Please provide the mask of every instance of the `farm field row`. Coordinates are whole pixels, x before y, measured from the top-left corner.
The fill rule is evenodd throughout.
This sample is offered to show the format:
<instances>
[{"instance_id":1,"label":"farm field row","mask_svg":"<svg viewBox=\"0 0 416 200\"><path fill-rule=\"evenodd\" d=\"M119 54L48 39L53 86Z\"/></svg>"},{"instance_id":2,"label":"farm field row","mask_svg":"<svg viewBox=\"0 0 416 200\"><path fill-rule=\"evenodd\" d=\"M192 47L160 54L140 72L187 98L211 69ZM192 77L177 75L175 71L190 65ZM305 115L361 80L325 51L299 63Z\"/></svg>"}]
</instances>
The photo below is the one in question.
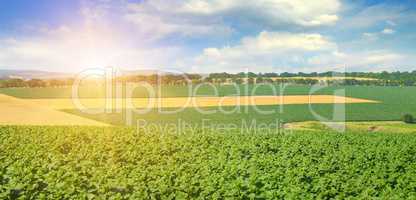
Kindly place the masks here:
<instances>
[{"instance_id":1,"label":"farm field row","mask_svg":"<svg viewBox=\"0 0 416 200\"><path fill-rule=\"evenodd\" d=\"M341 134L328 131L295 131L284 135L268 134L241 134L233 132L215 132L200 134L185 129L180 135L163 132L138 132L134 129L113 127L109 128L90 127L64 127L0 126L0 198L54 199L121 198L143 199L154 198L162 199L169 198L236 198L243 199L254 198L325 199L353 197L363 199L373 197L393 199L416 198L416 169L414 165L416 157L416 135L396 132L385 133L351 132Z\"/></svg>"}]
</instances>

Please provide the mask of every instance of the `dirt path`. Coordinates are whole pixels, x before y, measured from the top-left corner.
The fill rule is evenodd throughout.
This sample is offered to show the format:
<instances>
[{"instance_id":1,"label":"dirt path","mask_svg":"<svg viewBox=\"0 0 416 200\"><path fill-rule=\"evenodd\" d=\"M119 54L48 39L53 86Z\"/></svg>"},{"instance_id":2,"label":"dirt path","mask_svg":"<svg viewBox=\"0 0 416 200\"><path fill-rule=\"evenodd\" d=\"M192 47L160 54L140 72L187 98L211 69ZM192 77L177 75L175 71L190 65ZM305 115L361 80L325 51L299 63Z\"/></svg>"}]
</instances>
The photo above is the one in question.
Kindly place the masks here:
<instances>
[{"instance_id":1,"label":"dirt path","mask_svg":"<svg viewBox=\"0 0 416 200\"><path fill-rule=\"evenodd\" d=\"M84 126L82 125L93 126L110 126L107 124L103 123L63 112L28 101L19 99L12 97L6 95L0 94L0 125L77 125Z\"/></svg>"}]
</instances>

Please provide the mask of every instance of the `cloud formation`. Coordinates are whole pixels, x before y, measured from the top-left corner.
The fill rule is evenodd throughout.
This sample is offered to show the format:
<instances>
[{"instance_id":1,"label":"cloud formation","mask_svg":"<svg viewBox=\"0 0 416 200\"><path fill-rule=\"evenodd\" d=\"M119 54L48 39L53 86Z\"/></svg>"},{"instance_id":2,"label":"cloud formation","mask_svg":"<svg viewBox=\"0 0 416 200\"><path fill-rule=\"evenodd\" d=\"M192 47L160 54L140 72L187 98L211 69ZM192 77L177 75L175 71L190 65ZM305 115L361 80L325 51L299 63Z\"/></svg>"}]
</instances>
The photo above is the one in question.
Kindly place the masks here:
<instances>
[{"instance_id":1,"label":"cloud formation","mask_svg":"<svg viewBox=\"0 0 416 200\"><path fill-rule=\"evenodd\" d=\"M283 32L262 32L255 37L247 37L243 38L240 44L233 46L228 46L221 48L208 48L204 49L202 54L195 59L193 65L201 67L208 70L213 70L217 71L223 69L229 69L233 71L240 71L252 67L262 67L269 71L281 67L286 68L296 63L299 64L303 63L305 58L310 54L314 54L324 52L329 52L336 51L337 45L325 37L319 34L298 34Z\"/></svg>"},{"instance_id":2,"label":"cloud formation","mask_svg":"<svg viewBox=\"0 0 416 200\"><path fill-rule=\"evenodd\" d=\"M221 15L226 16L238 12L246 20L250 20L251 17L258 19L262 24L262 21L270 24L277 23L291 23L304 26L330 25L336 22L338 19L337 13L340 7L340 2L336 0L308 1L298 0L268 0L246 1L244 4L237 0L214 0L210 1L198 0L189 0L183 2L180 6L179 12L197 14L201 14L213 16L216 15Z\"/></svg>"},{"instance_id":3,"label":"cloud formation","mask_svg":"<svg viewBox=\"0 0 416 200\"><path fill-rule=\"evenodd\" d=\"M302 0L268 0L246 1L243 3L237 0L172 0L168 1L162 0L150 0L139 3L129 4L129 13L124 17L136 25L139 31L148 35L152 35L156 38L161 38L172 34L176 34L186 36L217 35L228 36L240 25L248 24L271 28L281 25L311 27L330 25L335 24L339 18L337 14L340 8L340 4L339 0L306 1ZM233 25L224 22L223 20L232 21Z\"/></svg>"},{"instance_id":4,"label":"cloud formation","mask_svg":"<svg viewBox=\"0 0 416 200\"><path fill-rule=\"evenodd\" d=\"M322 71L342 67L383 69L389 66L408 66L415 61L411 44L416 42L413 18L416 16L416 12L404 4L375 3L366 5L338 0L307 1L303 0L251 0L243 2L239 0L149 0L132 1L120 0L114 1L101 0L97 1L82 1L78 18L74 18L77 23L63 22L51 25L45 20L45 26L39 27L28 19L28 25L32 29L20 30L18 34L0 35L0 66L49 70L56 71L75 71L91 67L116 66L127 69L156 69L173 68L188 72L243 71L247 68L253 71L263 72L270 71Z\"/></svg>"},{"instance_id":5,"label":"cloud formation","mask_svg":"<svg viewBox=\"0 0 416 200\"><path fill-rule=\"evenodd\" d=\"M389 71L393 70L397 70L401 67L407 70L410 70L406 68L409 67L414 60L411 55L403 54L399 54L392 51L386 50L372 50L374 51L351 52L350 53L334 52L331 54L324 54L312 57L308 61L309 65L313 67L324 66L329 67L331 66L335 69L345 68L345 70L352 71L380 71L385 70Z\"/></svg>"},{"instance_id":6,"label":"cloud formation","mask_svg":"<svg viewBox=\"0 0 416 200\"><path fill-rule=\"evenodd\" d=\"M255 37L249 37L243 38L239 44L234 46L227 46L220 48L207 48L203 50L203 53L194 59L192 65L209 72L215 71L220 72L226 70L236 72L248 70L268 72L279 72L288 71L292 72L303 71L341 71L345 70L354 71L367 71L396 70L402 67L410 66L415 60L412 55L396 53L390 50L364 50L352 52L345 51L336 43L329 38L319 34L310 34L279 32L262 32ZM364 36L369 37L375 37L375 34L365 33Z\"/></svg>"},{"instance_id":7,"label":"cloud formation","mask_svg":"<svg viewBox=\"0 0 416 200\"><path fill-rule=\"evenodd\" d=\"M395 32L395 30L389 28L385 28L382 32L384 34L394 34Z\"/></svg>"},{"instance_id":8,"label":"cloud formation","mask_svg":"<svg viewBox=\"0 0 416 200\"><path fill-rule=\"evenodd\" d=\"M140 46L138 43L130 44L133 40L125 39L126 34L101 27L90 27L74 30L67 27L61 27L57 29L43 30L42 34L29 37L8 38L0 40L0 64L4 67L13 67L17 66L22 69L29 69L33 68L38 69L56 71L67 71L76 72L88 68L97 67L118 66L132 69L143 67L162 67L174 62L177 57L183 56L179 47L170 46L162 47Z\"/></svg>"}]
</instances>

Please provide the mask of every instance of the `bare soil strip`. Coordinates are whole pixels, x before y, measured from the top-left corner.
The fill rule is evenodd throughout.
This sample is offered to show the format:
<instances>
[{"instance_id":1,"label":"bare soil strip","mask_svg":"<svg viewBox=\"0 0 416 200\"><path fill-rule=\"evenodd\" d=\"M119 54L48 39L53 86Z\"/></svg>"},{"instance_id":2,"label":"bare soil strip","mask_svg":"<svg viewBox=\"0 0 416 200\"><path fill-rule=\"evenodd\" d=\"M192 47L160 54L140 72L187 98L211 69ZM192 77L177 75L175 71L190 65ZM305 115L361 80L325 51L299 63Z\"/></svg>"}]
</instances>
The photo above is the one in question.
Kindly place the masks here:
<instances>
[{"instance_id":1,"label":"bare soil strip","mask_svg":"<svg viewBox=\"0 0 416 200\"><path fill-rule=\"evenodd\" d=\"M238 97L234 96L220 97L187 97L165 98L144 98L122 99L108 99L113 108L167 108L190 107L208 107L248 105L278 105L301 104L339 104L343 103L347 104L356 103L378 103L377 101L355 98L327 95L294 95L290 96L246 96ZM55 109L79 109L79 107L75 106L71 99L33 99L29 100L25 100L31 103ZM106 108L106 99L91 99L87 98L85 99L79 99L82 106L88 109Z\"/></svg>"},{"instance_id":2,"label":"bare soil strip","mask_svg":"<svg viewBox=\"0 0 416 200\"><path fill-rule=\"evenodd\" d=\"M63 112L58 111L51 108L47 107L25 100L19 99L5 95L0 94L0 125L59 125L94 126L110 126L107 124L103 123Z\"/></svg>"}]
</instances>

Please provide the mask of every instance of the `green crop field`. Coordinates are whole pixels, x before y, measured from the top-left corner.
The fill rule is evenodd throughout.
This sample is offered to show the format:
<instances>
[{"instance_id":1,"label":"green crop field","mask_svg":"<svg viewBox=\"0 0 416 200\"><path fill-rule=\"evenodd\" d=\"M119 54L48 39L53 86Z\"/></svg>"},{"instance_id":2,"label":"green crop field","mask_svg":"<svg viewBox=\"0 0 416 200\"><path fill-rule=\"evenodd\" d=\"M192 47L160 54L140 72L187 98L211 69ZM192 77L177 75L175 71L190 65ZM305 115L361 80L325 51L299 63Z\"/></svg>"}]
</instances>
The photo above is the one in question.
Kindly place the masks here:
<instances>
[{"instance_id":1,"label":"green crop field","mask_svg":"<svg viewBox=\"0 0 416 200\"><path fill-rule=\"evenodd\" d=\"M372 199L381 200L416 199L416 47L416 0L131 0L0 0L0 200L148 200L225 200L314 199L331 200Z\"/></svg>"},{"instance_id":2,"label":"green crop field","mask_svg":"<svg viewBox=\"0 0 416 200\"><path fill-rule=\"evenodd\" d=\"M315 104L310 106L306 105L258 106L259 110L276 111L272 114L264 115L255 111L255 108L242 106L241 111L226 115L222 114L217 108L204 108L204 110L218 111L212 114L202 114L193 108L187 108L178 113L172 114L160 114L157 110L153 110L145 114L133 114L134 121L138 119L144 119L149 122L154 123L169 123L176 122L178 118L186 122L200 124L203 119L208 123L216 123L221 122L226 123L241 124L243 120L249 121L255 118L258 122L273 123L277 119L290 122L316 120L316 116L313 115L310 108L319 115L331 120L333 117L334 106L331 104ZM406 113L416 115L416 87L392 87L370 86L329 86L322 89L313 94L324 94L333 95L335 91L345 91L345 96L379 101L381 103L345 104L345 119L348 121L396 121L401 120L402 115ZM8 88L6 89L0 89L0 93L22 98L71 98L71 88ZM277 85L273 89L268 86L239 85L238 89L241 95L305 95L309 94L311 90L311 86L288 86L282 91L281 86ZM126 124L125 117L126 112L133 112L125 109L123 113L108 113L91 115L75 110L64 110L67 112L102 121L116 125L122 125ZM198 95L215 96L213 95L222 96L235 95L237 90L234 86L226 85L217 87L217 95L211 86L204 85L194 93ZM186 86L164 86L161 89L161 97L174 97L193 96ZM100 87L80 87L80 97L99 98L105 96L105 89ZM147 97L148 94L144 88L137 88L133 93L133 97ZM232 110L236 107L228 107L224 110Z\"/></svg>"},{"instance_id":3,"label":"green crop field","mask_svg":"<svg viewBox=\"0 0 416 200\"><path fill-rule=\"evenodd\" d=\"M204 85L191 87L185 86L164 86L160 87L160 94L158 93L159 89L158 87L154 87L154 91L156 91L156 96L165 97L184 97L197 95L212 96L219 96L236 95L238 90L240 95L240 96L261 95L273 95L274 90L278 96L280 94L285 95L301 95L308 94L310 90L310 86L301 86L289 85L281 92L281 85L274 85L273 90L270 86L242 85L233 86L231 85L212 85L202 84ZM72 87L63 87L61 88L0 88L0 93L20 98L72 98ZM106 88L103 86L80 86L78 90L80 98L102 98L106 96ZM143 87L139 86L132 91L131 96L135 98L149 97L149 92ZM332 91L334 87L329 87L320 92L319 90L318 94L324 94ZM126 88L123 86L123 96L126 96Z\"/></svg>"},{"instance_id":4,"label":"green crop field","mask_svg":"<svg viewBox=\"0 0 416 200\"><path fill-rule=\"evenodd\" d=\"M153 199L194 198L206 199L217 198L232 198L253 199L276 198L305 199L320 198L324 199L353 197L389 199L416 198L416 135L400 133L376 133L354 132L342 134L327 132L294 132L285 135L271 134L242 134L231 132L215 133L189 132L185 131L180 134L173 134L156 132L150 133L137 132L133 129L125 128L69 127L28 127L2 126L0 130L0 198L45 199L89 199L93 198L106 199L110 198Z\"/></svg>"},{"instance_id":5,"label":"green crop field","mask_svg":"<svg viewBox=\"0 0 416 200\"><path fill-rule=\"evenodd\" d=\"M362 199L376 198L385 199L416 199L416 125L389 121L399 121L404 113L416 114L416 87L339 86L325 88L314 94L333 95L335 91L345 90L345 96L374 100L380 103L345 104L345 116L347 121L362 121L347 124L347 132L339 133L317 122L302 122L317 120L311 109L321 116L331 119L334 108L333 104L257 106L261 110L276 110L274 114L260 114L251 106L241 107L241 112L226 114L219 112L217 107L204 108L205 111L218 111L212 114L204 114L192 107L173 114L161 114L156 109L144 114L133 114L133 126L137 120L156 125L153 129L124 127L128 111L89 115L75 109L63 111L117 125L113 127L44 126L0 126L0 199L202 199L342 199L351 197ZM71 88L10 88L0 89L0 93L22 98L71 98ZM254 119L258 123L273 124L277 122L294 122L283 132L276 132L276 127L252 127L242 132L243 123L252 123ZM190 96L184 86L171 86L162 88L162 97ZM271 88L261 87L253 93L255 86L239 85L243 95L274 95ZM312 87L306 86L288 86L281 95L307 95ZM81 97L100 98L104 96L104 89L82 87L80 91ZM220 86L218 96L224 96L236 94L232 86ZM163 125L173 124L180 125L177 120L193 125L175 130ZM212 88L204 87L197 94L213 96ZM135 91L133 97L147 97L146 91L140 89ZM221 129L217 124L234 124L238 129ZM201 126L204 120L210 127ZM229 111L236 107L225 107Z\"/></svg>"},{"instance_id":6,"label":"green crop field","mask_svg":"<svg viewBox=\"0 0 416 200\"><path fill-rule=\"evenodd\" d=\"M241 111L225 115L220 112L218 108L206 108L203 110L218 111L212 114L202 114L197 110L193 108L187 108L180 112L173 114L160 114L157 109L145 114L138 114L134 115L134 120L143 119L149 122L158 123L175 122L178 118L190 123L200 123L204 119L209 123L226 123L241 124L242 120L249 121L255 118L258 122L271 123L278 119L289 122L316 120L316 116L313 115L310 108L317 114L328 119L333 119L334 104L315 104L311 105L256 106L261 110L276 111L271 114L260 114L252 107L246 107L242 106ZM345 104L345 119L348 121L396 121L401 120L403 114L408 113L416 115L416 87L387 87L365 86L350 86L340 87L327 87L313 94L334 94L335 91L345 90L345 96L379 101L379 103L371 103L349 104ZM67 110L65 111L116 125L121 125L125 124L125 113L109 113L93 115L86 114L76 110ZM285 89L284 95L305 95L309 94L310 86L292 86ZM272 95L272 89L264 87L257 90L256 95ZM228 86L220 87L221 95L234 94ZM224 110L232 110L236 107L228 107ZM249 95L253 92L249 88ZM124 112L133 112L128 110Z\"/></svg>"},{"instance_id":7,"label":"green crop field","mask_svg":"<svg viewBox=\"0 0 416 200\"><path fill-rule=\"evenodd\" d=\"M206 96L227 96L240 94L240 96L263 95L308 95L310 92L312 87L303 85L288 85L284 87L281 85L273 85L273 88L269 85L239 85L235 86L231 85L206 85L196 86L191 87L192 91L190 92L188 86L162 86L160 89L161 93L158 95L158 87L154 88L157 96L166 97L184 97L197 95ZM334 91L345 90L346 96L366 98L378 100L386 100L393 99L400 100L403 98L411 98L411 100L416 100L416 87L374 86L326 86L312 94L334 94ZM43 98L72 98L72 87L64 87L62 88L0 88L0 93L20 98L36 99ZM95 86L79 86L79 98L101 98L105 97L105 87ZM142 87L137 87L132 92L131 98L149 97L148 91ZM123 92L124 97L127 94L124 87Z\"/></svg>"}]
</instances>

